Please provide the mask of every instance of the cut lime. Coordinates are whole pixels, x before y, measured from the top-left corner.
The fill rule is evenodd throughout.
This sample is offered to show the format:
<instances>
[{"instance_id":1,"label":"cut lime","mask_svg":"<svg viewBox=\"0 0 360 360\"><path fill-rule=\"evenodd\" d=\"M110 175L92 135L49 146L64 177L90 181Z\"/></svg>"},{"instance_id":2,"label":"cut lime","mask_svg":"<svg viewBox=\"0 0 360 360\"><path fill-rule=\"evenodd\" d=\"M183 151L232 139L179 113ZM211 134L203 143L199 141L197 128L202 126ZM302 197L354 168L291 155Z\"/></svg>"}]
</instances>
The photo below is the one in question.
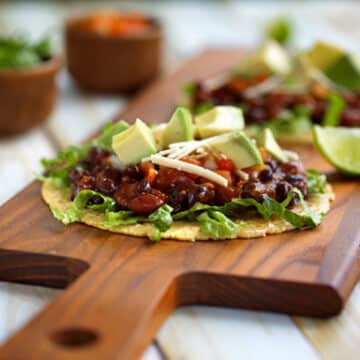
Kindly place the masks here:
<instances>
[{"instance_id":1,"label":"cut lime","mask_svg":"<svg viewBox=\"0 0 360 360\"><path fill-rule=\"evenodd\" d=\"M330 163L341 172L347 174L360 176L360 128L330 127L313 126L313 137L315 144L321 153L327 160Z\"/></svg>"}]
</instances>

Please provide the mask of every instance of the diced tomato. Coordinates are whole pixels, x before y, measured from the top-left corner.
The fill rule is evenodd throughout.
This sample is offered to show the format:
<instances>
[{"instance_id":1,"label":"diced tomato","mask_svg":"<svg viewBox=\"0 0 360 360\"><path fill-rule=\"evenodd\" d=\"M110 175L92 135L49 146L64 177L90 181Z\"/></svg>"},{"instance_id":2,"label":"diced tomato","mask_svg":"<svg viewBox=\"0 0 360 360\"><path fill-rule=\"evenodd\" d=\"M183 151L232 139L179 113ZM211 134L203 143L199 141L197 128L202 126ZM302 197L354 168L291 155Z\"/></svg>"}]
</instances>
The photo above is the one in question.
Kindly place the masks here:
<instances>
[{"instance_id":1,"label":"diced tomato","mask_svg":"<svg viewBox=\"0 0 360 360\"><path fill-rule=\"evenodd\" d=\"M235 169L235 167L232 161L228 159L219 159L217 162L217 166L219 170L234 171Z\"/></svg>"}]
</instances>

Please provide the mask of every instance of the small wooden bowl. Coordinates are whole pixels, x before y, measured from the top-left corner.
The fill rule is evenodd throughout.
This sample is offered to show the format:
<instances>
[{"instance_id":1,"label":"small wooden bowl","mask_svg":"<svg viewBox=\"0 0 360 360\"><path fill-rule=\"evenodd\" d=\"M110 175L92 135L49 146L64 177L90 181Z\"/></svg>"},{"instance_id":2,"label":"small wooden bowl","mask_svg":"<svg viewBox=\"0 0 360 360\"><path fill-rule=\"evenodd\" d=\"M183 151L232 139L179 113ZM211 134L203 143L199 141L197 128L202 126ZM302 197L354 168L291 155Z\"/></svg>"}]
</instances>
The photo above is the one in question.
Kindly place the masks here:
<instances>
[{"instance_id":1,"label":"small wooden bowl","mask_svg":"<svg viewBox=\"0 0 360 360\"><path fill-rule=\"evenodd\" d=\"M161 57L162 33L160 26L155 20L151 20L145 31L135 34L105 35L89 31L85 31L82 27L82 22L86 17L70 19L65 26L65 45L67 57L67 64L69 72L80 86L88 90L102 92L126 92L138 89L138 88L156 77L160 71Z\"/></svg>"},{"instance_id":2,"label":"small wooden bowl","mask_svg":"<svg viewBox=\"0 0 360 360\"><path fill-rule=\"evenodd\" d=\"M0 70L0 135L14 134L23 132L45 121L53 110L55 104L57 92L55 77L61 65L61 60L55 57L32 68L11 70Z\"/></svg>"}]
</instances>

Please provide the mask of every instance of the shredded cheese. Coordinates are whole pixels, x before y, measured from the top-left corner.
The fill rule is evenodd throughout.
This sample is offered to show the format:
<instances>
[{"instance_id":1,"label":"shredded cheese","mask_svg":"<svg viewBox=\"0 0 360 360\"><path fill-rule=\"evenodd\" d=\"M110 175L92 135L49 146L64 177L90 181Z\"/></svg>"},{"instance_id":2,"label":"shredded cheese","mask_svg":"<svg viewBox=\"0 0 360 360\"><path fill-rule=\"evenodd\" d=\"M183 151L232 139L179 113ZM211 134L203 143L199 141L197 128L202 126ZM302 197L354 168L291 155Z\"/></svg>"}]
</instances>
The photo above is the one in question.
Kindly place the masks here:
<instances>
[{"instance_id":1,"label":"shredded cheese","mask_svg":"<svg viewBox=\"0 0 360 360\"><path fill-rule=\"evenodd\" d=\"M237 168L236 173L239 177L245 181L248 181L249 179L249 174L244 171L243 171L239 169L238 170Z\"/></svg>"},{"instance_id":2,"label":"shredded cheese","mask_svg":"<svg viewBox=\"0 0 360 360\"><path fill-rule=\"evenodd\" d=\"M213 182L218 184L226 188L228 184L228 180L222 176L210 170L204 168L200 166L185 162L177 159L173 159L162 156L158 154L156 154L149 157L150 161L155 164L164 166L200 176L208 179Z\"/></svg>"},{"instance_id":3,"label":"shredded cheese","mask_svg":"<svg viewBox=\"0 0 360 360\"><path fill-rule=\"evenodd\" d=\"M269 92L273 89L279 86L283 80L284 79L274 76L265 80L259 84L251 87L247 89L243 92L244 97L252 98L263 94Z\"/></svg>"}]
</instances>

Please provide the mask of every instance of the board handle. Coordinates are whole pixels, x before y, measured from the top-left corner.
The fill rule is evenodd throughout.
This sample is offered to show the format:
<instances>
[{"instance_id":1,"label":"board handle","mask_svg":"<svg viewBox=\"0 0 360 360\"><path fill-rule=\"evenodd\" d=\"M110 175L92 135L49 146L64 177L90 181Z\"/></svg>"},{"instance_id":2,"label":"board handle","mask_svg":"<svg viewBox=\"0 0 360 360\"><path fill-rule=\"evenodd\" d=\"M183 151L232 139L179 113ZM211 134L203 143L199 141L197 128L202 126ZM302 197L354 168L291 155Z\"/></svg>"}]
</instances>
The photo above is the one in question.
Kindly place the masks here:
<instances>
[{"instance_id":1,"label":"board handle","mask_svg":"<svg viewBox=\"0 0 360 360\"><path fill-rule=\"evenodd\" d=\"M106 264L93 265L63 293L56 298L48 307L11 338L0 350L0 359L55 359L59 360L72 359L80 360L97 359L136 359L141 355L156 333L163 320L177 304L176 287L176 271L156 264L156 259L151 259L141 256L135 260L127 258L121 263L116 265L111 261Z\"/></svg>"}]
</instances>

